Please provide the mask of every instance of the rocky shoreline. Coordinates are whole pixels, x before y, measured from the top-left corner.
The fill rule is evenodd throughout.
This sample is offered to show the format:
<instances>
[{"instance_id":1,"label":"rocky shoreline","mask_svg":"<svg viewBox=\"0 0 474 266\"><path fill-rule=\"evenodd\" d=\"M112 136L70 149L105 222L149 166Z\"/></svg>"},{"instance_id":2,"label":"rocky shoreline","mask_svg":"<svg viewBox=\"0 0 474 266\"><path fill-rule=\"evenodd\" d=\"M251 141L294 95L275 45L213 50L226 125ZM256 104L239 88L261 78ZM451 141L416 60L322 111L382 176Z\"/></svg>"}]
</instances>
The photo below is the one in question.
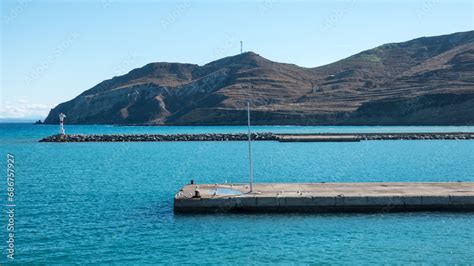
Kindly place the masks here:
<instances>
[{"instance_id":1,"label":"rocky shoreline","mask_svg":"<svg viewBox=\"0 0 474 266\"><path fill-rule=\"evenodd\" d=\"M263 133L252 133L252 140L257 141L305 142L340 142L351 141L374 140L474 140L474 132L415 133L331 133L309 134L278 134L265 132ZM156 142L165 141L246 141L248 137L246 133L239 133L235 134L227 133L210 133L206 134L113 134L80 134L54 135L43 138L38 142L148 142L152 141Z\"/></svg>"}]
</instances>

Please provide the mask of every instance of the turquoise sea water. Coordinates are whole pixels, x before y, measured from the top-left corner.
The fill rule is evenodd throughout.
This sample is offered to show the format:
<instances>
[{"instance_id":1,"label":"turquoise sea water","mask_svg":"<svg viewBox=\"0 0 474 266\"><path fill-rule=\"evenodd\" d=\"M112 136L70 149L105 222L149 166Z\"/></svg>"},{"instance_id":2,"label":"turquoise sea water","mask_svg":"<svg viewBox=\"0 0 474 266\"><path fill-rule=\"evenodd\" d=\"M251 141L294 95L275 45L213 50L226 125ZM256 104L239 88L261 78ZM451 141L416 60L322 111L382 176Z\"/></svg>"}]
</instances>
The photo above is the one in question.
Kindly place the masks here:
<instances>
[{"instance_id":1,"label":"turquoise sea water","mask_svg":"<svg viewBox=\"0 0 474 266\"><path fill-rule=\"evenodd\" d=\"M16 171L15 262L22 263L132 263L310 263L381 263L398 264L427 262L440 264L453 263L468 264L474 262L474 214L462 213L331 214L259 214L173 215L172 200L175 192L192 178L199 183L247 182L247 142L61 143L37 143L38 138L57 133L57 126L20 124L0 124L0 146L5 169L7 152L14 154ZM253 142L254 176L256 182L322 182L401 181L474 181L474 141L371 141L355 143L295 143ZM66 126L67 133L172 133L245 132L246 127L125 127L103 126ZM254 127L254 131L289 132L335 132L474 131L473 127ZM2 263L6 261L6 215L2 215L0 236L2 243ZM6 183L2 181L2 194L6 195Z\"/></svg>"}]
</instances>

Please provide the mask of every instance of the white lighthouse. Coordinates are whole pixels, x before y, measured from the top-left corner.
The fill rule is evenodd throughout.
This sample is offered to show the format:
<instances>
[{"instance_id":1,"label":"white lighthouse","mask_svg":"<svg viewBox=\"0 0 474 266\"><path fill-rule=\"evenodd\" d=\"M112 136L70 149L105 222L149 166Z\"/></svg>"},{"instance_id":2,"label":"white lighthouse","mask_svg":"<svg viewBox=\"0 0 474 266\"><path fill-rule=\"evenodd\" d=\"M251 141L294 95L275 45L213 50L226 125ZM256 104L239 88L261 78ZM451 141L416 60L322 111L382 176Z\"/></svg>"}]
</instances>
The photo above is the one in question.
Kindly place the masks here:
<instances>
[{"instance_id":1,"label":"white lighthouse","mask_svg":"<svg viewBox=\"0 0 474 266\"><path fill-rule=\"evenodd\" d=\"M61 135L65 135L64 124L64 118L67 116L63 113L60 113L59 116L60 128L59 132Z\"/></svg>"}]
</instances>

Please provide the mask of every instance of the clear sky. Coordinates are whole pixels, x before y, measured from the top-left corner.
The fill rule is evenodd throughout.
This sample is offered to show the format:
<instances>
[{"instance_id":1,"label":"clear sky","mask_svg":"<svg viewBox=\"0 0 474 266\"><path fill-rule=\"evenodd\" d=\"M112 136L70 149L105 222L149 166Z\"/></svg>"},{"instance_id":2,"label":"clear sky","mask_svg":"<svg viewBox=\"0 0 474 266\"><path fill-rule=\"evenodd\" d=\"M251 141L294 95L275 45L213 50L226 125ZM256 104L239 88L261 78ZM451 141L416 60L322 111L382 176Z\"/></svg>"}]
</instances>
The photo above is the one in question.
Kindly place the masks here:
<instances>
[{"instance_id":1,"label":"clear sky","mask_svg":"<svg viewBox=\"0 0 474 266\"><path fill-rule=\"evenodd\" d=\"M474 30L474 0L458 1L429 0L413 1L359 1L355 0L335 1L185 1L123 1L119 0L71 1L6 0L1 2L1 69L0 118L11 117L43 117L53 107L61 102L69 100L103 80L126 73L132 69L149 63L162 61L204 64L222 57L238 54L240 50L240 40L244 41L244 50L253 51L271 60L313 67L333 62L359 52L385 43L406 41L417 37L447 34L455 32Z\"/></svg>"}]
</instances>

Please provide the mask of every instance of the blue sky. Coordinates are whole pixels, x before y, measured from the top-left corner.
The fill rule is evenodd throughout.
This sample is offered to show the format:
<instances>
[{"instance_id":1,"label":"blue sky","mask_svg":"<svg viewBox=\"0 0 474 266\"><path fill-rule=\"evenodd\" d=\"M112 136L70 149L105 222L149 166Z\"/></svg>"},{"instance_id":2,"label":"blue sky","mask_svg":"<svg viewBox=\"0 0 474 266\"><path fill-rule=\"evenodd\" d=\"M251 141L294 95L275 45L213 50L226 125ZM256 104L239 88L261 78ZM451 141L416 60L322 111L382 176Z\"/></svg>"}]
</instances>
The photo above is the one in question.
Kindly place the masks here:
<instances>
[{"instance_id":1,"label":"blue sky","mask_svg":"<svg viewBox=\"0 0 474 266\"><path fill-rule=\"evenodd\" d=\"M276 1L272 0L256 1L134 1L108 0L86 1L37 1L31 0L17 1L1 1L1 71L0 118L11 117L21 118L42 117L58 103L69 100L103 80L126 73L132 69L149 63L161 61L195 63L201 65L219 58L239 53L241 39L244 43L244 50L253 51L271 60L296 64L307 67L313 67L333 62L359 52L385 43L406 41L417 37L439 35L462 31L474 30L474 1L452 1L432 0L410 1Z\"/></svg>"}]
</instances>

